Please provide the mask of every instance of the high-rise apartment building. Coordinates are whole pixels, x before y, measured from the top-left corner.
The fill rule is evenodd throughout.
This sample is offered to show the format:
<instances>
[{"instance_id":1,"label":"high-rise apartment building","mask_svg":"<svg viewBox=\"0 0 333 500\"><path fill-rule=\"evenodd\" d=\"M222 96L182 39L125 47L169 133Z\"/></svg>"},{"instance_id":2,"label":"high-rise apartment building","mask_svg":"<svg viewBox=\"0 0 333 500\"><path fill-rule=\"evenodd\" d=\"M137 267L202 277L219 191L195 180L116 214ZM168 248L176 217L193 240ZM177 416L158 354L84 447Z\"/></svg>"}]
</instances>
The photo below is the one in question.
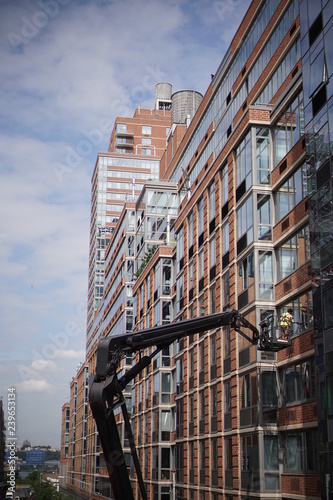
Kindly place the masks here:
<instances>
[{"instance_id":1,"label":"high-rise apartment building","mask_svg":"<svg viewBox=\"0 0 333 500\"><path fill-rule=\"evenodd\" d=\"M108 152L98 154L92 178L92 200L91 219L89 265L88 313L87 324L87 349L89 349L94 338L98 335L100 320L95 321L102 303L104 288L104 260L105 250L113 232L125 202L137 197L146 181L159 178L159 161L166 145L166 137L171 124L171 114L168 109L168 84L160 84L156 91L156 109L151 110L138 108L132 118L117 118L111 136Z\"/></svg>"},{"instance_id":2,"label":"high-rise apartment building","mask_svg":"<svg viewBox=\"0 0 333 500\"><path fill-rule=\"evenodd\" d=\"M172 108L165 150L160 149L159 176L142 180L146 185L139 197L129 195L119 203L122 211L107 209L102 184L117 176L110 173L125 168L122 177L128 173L127 163L114 167L108 156L134 161L142 152L143 140L128 145L127 124L116 147L118 123L124 125L127 119L117 119L109 147L126 149L126 153L112 152L99 156L93 176L92 217L87 352L89 373L95 370L97 339L102 335L112 335L234 308L257 326L265 319L274 338L281 335L280 316L289 309L293 309L292 344L277 353L260 351L230 328L222 328L182 339L160 353L124 392L149 500L230 500L236 498L331 498L333 486L332 449L332 267L332 95L330 79L332 72L332 0L253 0L204 96L186 90L172 95L166 83L155 111ZM111 492L95 426L88 408L87 421L87 452L84 456L78 443L84 428L74 437L76 459L68 461L68 474L85 486L80 490L110 498ZM110 227L108 247L104 242L100 284L95 284L99 225ZM139 498L137 479L130 458L127 439L120 417L116 417L135 497ZM79 372L72 382L70 429L77 429L77 409L72 408L80 387ZM132 359L125 359L120 367L122 373L131 367ZM106 183L112 200L117 191ZM114 223L102 217L120 217ZM196 113L187 112L192 105Z\"/></svg>"}]
</instances>

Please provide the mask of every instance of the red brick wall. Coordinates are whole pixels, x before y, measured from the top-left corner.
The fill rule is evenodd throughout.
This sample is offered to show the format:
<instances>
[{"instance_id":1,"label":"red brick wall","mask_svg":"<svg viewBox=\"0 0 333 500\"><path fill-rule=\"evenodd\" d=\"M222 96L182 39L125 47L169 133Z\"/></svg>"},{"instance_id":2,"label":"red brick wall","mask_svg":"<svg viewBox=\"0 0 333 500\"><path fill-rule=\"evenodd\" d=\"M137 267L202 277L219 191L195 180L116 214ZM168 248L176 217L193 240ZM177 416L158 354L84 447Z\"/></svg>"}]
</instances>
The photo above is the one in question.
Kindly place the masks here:
<instances>
[{"instance_id":1,"label":"red brick wall","mask_svg":"<svg viewBox=\"0 0 333 500\"><path fill-rule=\"evenodd\" d=\"M320 498L320 494L317 493L320 491L320 479L319 475L291 475L281 475L281 491L287 496L284 498L288 498L288 495L302 495L303 498Z\"/></svg>"}]
</instances>

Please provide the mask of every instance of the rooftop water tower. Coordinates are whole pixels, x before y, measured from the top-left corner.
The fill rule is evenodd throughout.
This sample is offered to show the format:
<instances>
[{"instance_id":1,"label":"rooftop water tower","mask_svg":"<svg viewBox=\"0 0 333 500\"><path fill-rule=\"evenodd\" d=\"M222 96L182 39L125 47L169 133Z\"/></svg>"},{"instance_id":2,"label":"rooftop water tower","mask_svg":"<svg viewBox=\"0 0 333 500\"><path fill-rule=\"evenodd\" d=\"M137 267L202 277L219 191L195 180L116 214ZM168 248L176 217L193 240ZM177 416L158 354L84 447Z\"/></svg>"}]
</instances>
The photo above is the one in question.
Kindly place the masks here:
<instances>
[{"instance_id":1,"label":"rooftop water tower","mask_svg":"<svg viewBox=\"0 0 333 500\"><path fill-rule=\"evenodd\" d=\"M158 83L155 87L155 109L158 110L169 110L171 109L171 105L172 85L169 83Z\"/></svg>"},{"instance_id":2,"label":"rooftop water tower","mask_svg":"<svg viewBox=\"0 0 333 500\"><path fill-rule=\"evenodd\" d=\"M172 124L186 124L187 126L192 119L198 108L203 98L202 94L196 91L190 90L181 90L172 94L171 99L172 104L171 107L171 118Z\"/></svg>"}]
</instances>

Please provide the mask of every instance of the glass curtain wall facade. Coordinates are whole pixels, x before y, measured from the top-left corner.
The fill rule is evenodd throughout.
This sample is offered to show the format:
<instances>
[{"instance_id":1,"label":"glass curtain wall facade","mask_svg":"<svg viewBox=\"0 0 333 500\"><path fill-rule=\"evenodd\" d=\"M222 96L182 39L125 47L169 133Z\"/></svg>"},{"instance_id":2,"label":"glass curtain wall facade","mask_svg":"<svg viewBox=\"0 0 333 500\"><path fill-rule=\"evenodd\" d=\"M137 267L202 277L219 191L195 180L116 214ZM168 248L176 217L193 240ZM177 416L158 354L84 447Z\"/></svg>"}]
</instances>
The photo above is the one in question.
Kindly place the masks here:
<instances>
[{"instance_id":1,"label":"glass curtain wall facade","mask_svg":"<svg viewBox=\"0 0 333 500\"><path fill-rule=\"evenodd\" d=\"M333 308L332 304L333 294L333 237L332 214L333 163L332 159L333 147L333 101L332 94L333 52L332 48L333 32L333 2L324 0L313 2L306 0L300 0L301 22L301 41L303 72L304 105L306 140L306 172L308 184L310 245L312 270L312 284L314 311L314 327L316 355L316 371L318 406L318 441L321 476L321 490L322 498L332 498L333 493L333 413L332 409L333 391Z\"/></svg>"}]
</instances>

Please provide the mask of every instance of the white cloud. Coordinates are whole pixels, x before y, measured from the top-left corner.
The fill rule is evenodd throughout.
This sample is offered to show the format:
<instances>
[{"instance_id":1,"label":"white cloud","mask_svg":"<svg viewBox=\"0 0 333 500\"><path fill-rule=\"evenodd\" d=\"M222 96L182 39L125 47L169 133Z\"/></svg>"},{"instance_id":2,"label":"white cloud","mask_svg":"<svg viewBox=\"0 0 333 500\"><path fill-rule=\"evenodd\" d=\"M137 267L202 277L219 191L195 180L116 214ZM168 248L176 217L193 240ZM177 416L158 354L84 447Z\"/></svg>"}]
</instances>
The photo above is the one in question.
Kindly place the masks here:
<instances>
[{"instance_id":1,"label":"white cloud","mask_svg":"<svg viewBox=\"0 0 333 500\"><path fill-rule=\"evenodd\" d=\"M58 359L67 359L82 360L82 362L85 358L85 352L84 350L80 350L76 351L72 349L68 350L60 350L60 349L55 351L55 357Z\"/></svg>"},{"instance_id":2,"label":"white cloud","mask_svg":"<svg viewBox=\"0 0 333 500\"><path fill-rule=\"evenodd\" d=\"M37 372L46 371L54 371L58 368L57 367L56 363L51 360L42 359L38 359L33 361L31 365L31 369L37 371Z\"/></svg>"},{"instance_id":3,"label":"white cloud","mask_svg":"<svg viewBox=\"0 0 333 500\"><path fill-rule=\"evenodd\" d=\"M55 387L49 383L44 379L31 379L18 383L16 387L18 393L22 392L23 393L52 393L56 391Z\"/></svg>"}]
</instances>

